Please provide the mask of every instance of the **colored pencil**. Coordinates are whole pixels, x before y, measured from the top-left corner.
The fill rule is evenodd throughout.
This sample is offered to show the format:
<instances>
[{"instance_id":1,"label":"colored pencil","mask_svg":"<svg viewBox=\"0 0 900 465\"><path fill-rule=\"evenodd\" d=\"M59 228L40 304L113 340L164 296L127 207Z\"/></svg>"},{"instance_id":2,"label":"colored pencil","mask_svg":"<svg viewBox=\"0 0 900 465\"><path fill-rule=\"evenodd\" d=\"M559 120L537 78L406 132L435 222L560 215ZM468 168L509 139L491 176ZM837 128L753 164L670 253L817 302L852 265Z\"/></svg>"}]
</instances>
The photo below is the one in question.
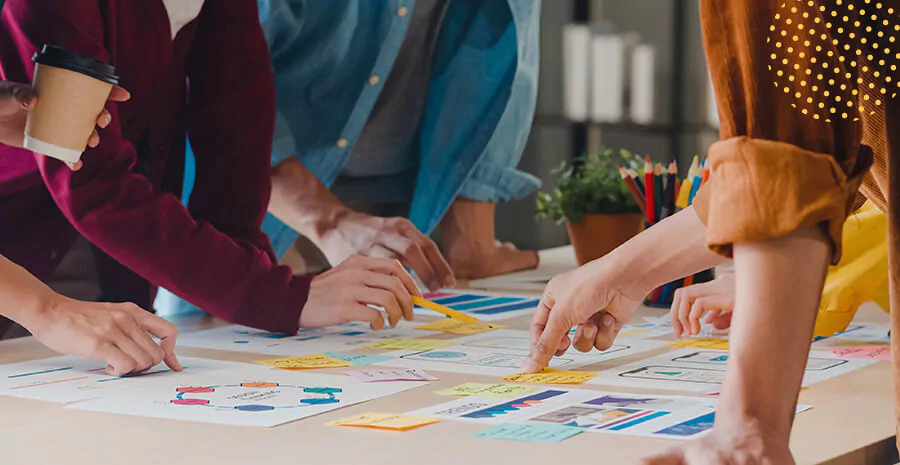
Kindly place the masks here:
<instances>
[{"instance_id":1,"label":"colored pencil","mask_svg":"<svg viewBox=\"0 0 900 465\"><path fill-rule=\"evenodd\" d=\"M664 195L664 203L667 213L665 216L669 216L675 213L675 203L677 179L677 165L675 161L672 161L669 165L667 175L667 180Z\"/></svg>"},{"instance_id":2,"label":"colored pencil","mask_svg":"<svg viewBox=\"0 0 900 465\"><path fill-rule=\"evenodd\" d=\"M703 167L703 174L702 179L701 186L707 183L710 175L710 168L708 163L708 159L704 160Z\"/></svg>"},{"instance_id":3,"label":"colored pencil","mask_svg":"<svg viewBox=\"0 0 900 465\"><path fill-rule=\"evenodd\" d=\"M655 206L655 221L658 222L664 219L662 212L664 204L663 195L665 178L663 177L664 170L661 164L656 164L654 170L654 183L655 181L654 191L656 199Z\"/></svg>"},{"instance_id":4,"label":"colored pencil","mask_svg":"<svg viewBox=\"0 0 900 465\"><path fill-rule=\"evenodd\" d=\"M640 177L634 169L628 169L627 171L637 186L642 195L642 197L645 196L644 184Z\"/></svg>"},{"instance_id":5,"label":"colored pencil","mask_svg":"<svg viewBox=\"0 0 900 465\"><path fill-rule=\"evenodd\" d=\"M623 166L619 165L619 169L620 175L623 181L636 202L642 213L642 214L646 215L645 200L634 181Z\"/></svg>"},{"instance_id":6,"label":"colored pencil","mask_svg":"<svg viewBox=\"0 0 900 465\"><path fill-rule=\"evenodd\" d=\"M689 205L690 195L693 185L693 180L699 167L699 157L695 156L689 169L688 174L682 183L676 203L679 208L685 208Z\"/></svg>"},{"instance_id":7,"label":"colored pencil","mask_svg":"<svg viewBox=\"0 0 900 465\"><path fill-rule=\"evenodd\" d=\"M692 185L689 197L689 202L688 200L689 205L692 204L694 198L696 194L701 186L702 182L702 177L703 173L702 170L698 169L692 181Z\"/></svg>"},{"instance_id":8,"label":"colored pencil","mask_svg":"<svg viewBox=\"0 0 900 465\"><path fill-rule=\"evenodd\" d=\"M478 319L447 307L417 296L412 296L413 303L420 306L434 311L463 322L474 324L478 324L483 323Z\"/></svg>"},{"instance_id":9,"label":"colored pencil","mask_svg":"<svg viewBox=\"0 0 900 465\"><path fill-rule=\"evenodd\" d=\"M646 212L647 222L650 224L654 224L656 219L655 215L656 205L655 198L654 168L650 158L647 154L644 169L644 183L646 207Z\"/></svg>"}]
</instances>

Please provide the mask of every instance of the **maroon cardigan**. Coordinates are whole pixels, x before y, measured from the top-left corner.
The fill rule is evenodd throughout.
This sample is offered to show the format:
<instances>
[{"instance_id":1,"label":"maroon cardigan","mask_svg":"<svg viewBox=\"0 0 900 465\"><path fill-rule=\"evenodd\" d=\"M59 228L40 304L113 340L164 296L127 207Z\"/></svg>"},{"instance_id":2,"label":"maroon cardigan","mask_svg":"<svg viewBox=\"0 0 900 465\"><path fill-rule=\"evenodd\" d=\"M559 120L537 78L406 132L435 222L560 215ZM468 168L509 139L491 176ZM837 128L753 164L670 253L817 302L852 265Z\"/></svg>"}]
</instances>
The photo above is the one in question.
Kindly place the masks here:
<instances>
[{"instance_id":1,"label":"maroon cardigan","mask_svg":"<svg viewBox=\"0 0 900 465\"><path fill-rule=\"evenodd\" d=\"M309 291L310 277L293 277L290 269L277 264L267 237L260 230L270 196L269 161L275 114L274 89L266 43L259 25L256 0L207 1L199 17L182 30L173 44L166 9L160 0L8 0L0 22L0 79L29 83L33 75L32 55L44 44L54 44L116 66L122 85L132 93L131 102L106 105L114 118L111 127L101 131L101 146L85 151L83 169L73 173L60 162L22 150L0 147L0 252L45 280L51 275L79 233L99 248L101 283L108 295L150 308L157 286L163 286L219 318L272 331L295 333ZM188 133L196 157L197 175L189 209L180 204L186 137Z\"/></svg>"}]
</instances>

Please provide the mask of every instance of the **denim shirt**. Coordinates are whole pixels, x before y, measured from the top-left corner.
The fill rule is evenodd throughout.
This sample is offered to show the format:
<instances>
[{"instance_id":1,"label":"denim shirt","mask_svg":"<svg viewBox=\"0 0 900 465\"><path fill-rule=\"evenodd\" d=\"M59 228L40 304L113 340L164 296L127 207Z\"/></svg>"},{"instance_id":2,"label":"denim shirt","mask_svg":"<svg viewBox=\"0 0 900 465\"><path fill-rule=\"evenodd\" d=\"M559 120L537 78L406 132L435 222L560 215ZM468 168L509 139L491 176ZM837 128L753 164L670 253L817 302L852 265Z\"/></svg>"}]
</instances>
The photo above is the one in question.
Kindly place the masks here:
<instances>
[{"instance_id":1,"label":"denim shirt","mask_svg":"<svg viewBox=\"0 0 900 465\"><path fill-rule=\"evenodd\" d=\"M529 135L536 102L538 80L540 0L453 0L448 9L430 73L428 99L420 125L418 145L419 167L409 218L424 233L432 232L457 195L488 202L523 197L539 187L540 180L516 169ZM273 166L295 156L328 187L340 173L353 146L369 118L403 42L415 4L415 0L258 0L261 23L270 48L278 100L278 114L272 158ZM269 234L276 254L282 256L299 234L269 214L262 227Z\"/></svg>"}]
</instances>

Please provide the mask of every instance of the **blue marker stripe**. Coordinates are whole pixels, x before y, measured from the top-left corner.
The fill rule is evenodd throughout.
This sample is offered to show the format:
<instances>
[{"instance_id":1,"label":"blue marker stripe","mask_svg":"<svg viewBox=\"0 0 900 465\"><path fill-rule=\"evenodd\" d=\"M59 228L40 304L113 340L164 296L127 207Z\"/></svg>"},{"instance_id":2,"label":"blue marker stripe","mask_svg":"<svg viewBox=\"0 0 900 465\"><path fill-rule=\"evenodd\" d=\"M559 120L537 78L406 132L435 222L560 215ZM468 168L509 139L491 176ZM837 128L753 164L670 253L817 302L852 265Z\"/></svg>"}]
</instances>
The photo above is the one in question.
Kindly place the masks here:
<instances>
[{"instance_id":1,"label":"blue marker stripe","mask_svg":"<svg viewBox=\"0 0 900 465\"><path fill-rule=\"evenodd\" d=\"M498 298L488 299L454 306L454 309L458 311L462 311L478 309L517 302L524 300L524 298L508 297L500 297Z\"/></svg>"},{"instance_id":2,"label":"blue marker stripe","mask_svg":"<svg viewBox=\"0 0 900 465\"><path fill-rule=\"evenodd\" d=\"M531 308L537 308L540 300L531 300L515 304L474 311L470 313L481 315L489 315L508 312Z\"/></svg>"},{"instance_id":3,"label":"blue marker stripe","mask_svg":"<svg viewBox=\"0 0 900 465\"><path fill-rule=\"evenodd\" d=\"M63 371L70 370L74 367L64 367L62 368L58 368L35 372L12 375L8 376L8 378L18 378L30 376L50 373Z\"/></svg>"},{"instance_id":4,"label":"blue marker stripe","mask_svg":"<svg viewBox=\"0 0 900 465\"><path fill-rule=\"evenodd\" d=\"M487 296L479 295L475 295L465 294L451 297L436 299L432 301L434 302L446 306L457 303L468 302L476 300L480 300L488 298Z\"/></svg>"},{"instance_id":5,"label":"blue marker stripe","mask_svg":"<svg viewBox=\"0 0 900 465\"><path fill-rule=\"evenodd\" d=\"M655 412L655 413L636 419L630 422L618 425L608 429L614 431L618 431L629 428L638 424L646 422L651 420L668 414L670 412Z\"/></svg>"}]
</instances>

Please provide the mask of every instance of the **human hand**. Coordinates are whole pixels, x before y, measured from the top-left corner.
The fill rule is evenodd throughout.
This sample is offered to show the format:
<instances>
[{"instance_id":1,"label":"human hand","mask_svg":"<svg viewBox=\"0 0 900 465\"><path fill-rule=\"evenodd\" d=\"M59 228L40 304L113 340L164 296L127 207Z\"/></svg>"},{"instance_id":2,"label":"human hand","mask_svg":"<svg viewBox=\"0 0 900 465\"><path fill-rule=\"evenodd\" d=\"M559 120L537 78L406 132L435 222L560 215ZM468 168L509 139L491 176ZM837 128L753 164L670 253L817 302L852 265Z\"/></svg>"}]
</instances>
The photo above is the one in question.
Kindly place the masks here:
<instances>
[{"instance_id":1,"label":"human hand","mask_svg":"<svg viewBox=\"0 0 900 465\"><path fill-rule=\"evenodd\" d=\"M746 420L736 424L726 426L717 422L716 426L703 438L644 461L644 465L710 465L723 464L746 465L794 465L795 462L788 446L788 435L779 435L774 430L765 428L758 421Z\"/></svg>"},{"instance_id":2,"label":"human hand","mask_svg":"<svg viewBox=\"0 0 900 465\"><path fill-rule=\"evenodd\" d=\"M0 81L0 143L19 148L23 148L25 126L28 112L37 102L37 98L30 85ZM114 86L109 97L109 101L123 102L130 99L130 94L124 89L118 86ZM105 108L98 117L97 122L98 128L106 128L111 122L111 115ZM95 128L88 141L88 147L96 147L100 141L98 132ZM81 165L80 161L73 166L73 170L80 169Z\"/></svg>"},{"instance_id":3,"label":"human hand","mask_svg":"<svg viewBox=\"0 0 900 465\"><path fill-rule=\"evenodd\" d=\"M436 290L442 287L452 287L456 283L453 272L435 243L420 231L406 218L384 218L367 215L348 210L340 214L333 228L322 236L320 247L330 263L340 263L354 255L399 260L403 266L413 270L430 290Z\"/></svg>"},{"instance_id":4,"label":"human hand","mask_svg":"<svg viewBox=\"0 0 900 465\"><path fill-rule=\"evenodd\" d=\"M555 277L548 283L532 322L531 329L531 352L521 369L523 373L536 372L547 366L554 355L560 356L573 346L580 351L587 352L594 348L604 351L611 346L623 323L629 320L635 313L649 289L616 282L617 275L608 261L601 259L570 272ZM571 328L577 325L574 341L568 336Z\"/></svg>"},{"instance_id":5,"label":"human hand","mask_svg":"<svg viewBox=\"0 0 900 465\"><path fill-rule=\"evenodd\" d=\"M721 268L717 270L715 279L709 282L697 284L678 289L674 294L670 315L673 329L677 337L681 337L683 334L696 335L701 332L701 318L706 314L704 321L712 324L718 329L727 329L731 323L731 318L735 300L734 285L734 272L732 268Z\"/></svg>"},{"instance_id":6,"label":"human hand","mask_svg":"<svg viewBox=\"0 0 900 465\"><path fill-rule=\"evenodd\" d=\"M61 353L102 361L108 364L106 371L110 376L120 376L144 371L162 362L174 371L183 370L174 352L178 330L175 325L130 303L106 303L84 302L64 297L54 293L47 297L41 309L30 316L23 324L39 341L51 349ZM154 342L150 335L159 338L159 343Z\"/></svg>"},{"instance_id":7,"label":"human hand","mask_svg":"<svg viewBox=\"0 0 900 465\"><path fill-rule=\"evenodd\" d=\"M390 326L395 326L401 318L413 322L413 304L411 295L421 296L414 281L397 260L357 256L352 256L338 266L314 278L311 285L308 299L301 313L299 324L305 328L314 328L337 325L357 321L368 322L373 330L383 329L384 319L381 313L368 305L384 308L388 315Z\"/></svg>"}]
</instances>

